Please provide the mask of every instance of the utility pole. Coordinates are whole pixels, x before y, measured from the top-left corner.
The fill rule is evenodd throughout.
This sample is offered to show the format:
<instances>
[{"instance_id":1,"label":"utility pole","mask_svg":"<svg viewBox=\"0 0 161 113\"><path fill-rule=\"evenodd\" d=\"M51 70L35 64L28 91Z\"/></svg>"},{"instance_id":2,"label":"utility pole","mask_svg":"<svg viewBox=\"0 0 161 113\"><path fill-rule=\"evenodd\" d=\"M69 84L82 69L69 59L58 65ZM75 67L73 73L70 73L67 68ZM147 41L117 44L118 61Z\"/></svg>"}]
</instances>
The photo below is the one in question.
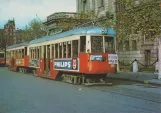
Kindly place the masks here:
<instances>
[{"instance_id":1,"label":"utility pole","mask_svg":"<svg viewBox=\"0 0 161 113\"><path fill-rule=\"evenodd\" d=\"M158 39L158 68L159 66L158 71L158 79L161 79L161 34L160 37ZM161 2L159 5L161 9Z\"/></svg>"},{"instance_id":2,"label":"utility pole","mask_svg":"<svg viewBox=\"0 0 161 113\"><path fill-rule=\"evenodd\" d=\"M46 31L48 37L48 31L49 33L47 26L46 27L36 13L36 17L38 18L41 23L41 25L44 31Z\"/></svg>"}]
</instances>

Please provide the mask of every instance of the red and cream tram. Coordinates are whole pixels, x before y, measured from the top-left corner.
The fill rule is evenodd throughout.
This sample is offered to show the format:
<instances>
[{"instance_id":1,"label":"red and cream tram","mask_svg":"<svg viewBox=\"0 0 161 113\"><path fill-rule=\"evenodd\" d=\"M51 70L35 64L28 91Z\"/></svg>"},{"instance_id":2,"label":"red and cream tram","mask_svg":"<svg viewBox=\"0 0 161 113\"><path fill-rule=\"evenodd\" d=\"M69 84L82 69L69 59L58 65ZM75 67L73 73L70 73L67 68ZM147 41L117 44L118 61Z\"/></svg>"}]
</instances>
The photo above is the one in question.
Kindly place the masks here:
<instances>
[{"instance_id":1,"label":"red and cream tram","mask_svg":"<svg viewBox=\"0 0 161 113\"><path fill-rule=\"evenodd\" d=\"M2 51L0 51L0 66L5 65L5 53Z\"/></svg>"},{"instance_id":2,"label":"red and cream tram","mask_svg":"<svg viewBox=\"0 0 161 113\"><path fill-rule=\"evenodd\" d=\"M7 50L11 52L11 57L17 50L21 53L26 53L23 57L23 65L19 65L22 59L15 57L16 62L16 68L20 68L20 70L32 69L35 75L52 79L58 78L66 82L77 84L89 82L97 82L103 78L105 78L107 73L114 73L116 70L116 66L118 58L116 53L115 55L115 32L113 29L95 26L88 27L78 28L62 33L37 39L30 41L25 47L22 43L21 46L10 49ZM13 69L16 70L18 69Z\"/></svg>"}]
</instances>

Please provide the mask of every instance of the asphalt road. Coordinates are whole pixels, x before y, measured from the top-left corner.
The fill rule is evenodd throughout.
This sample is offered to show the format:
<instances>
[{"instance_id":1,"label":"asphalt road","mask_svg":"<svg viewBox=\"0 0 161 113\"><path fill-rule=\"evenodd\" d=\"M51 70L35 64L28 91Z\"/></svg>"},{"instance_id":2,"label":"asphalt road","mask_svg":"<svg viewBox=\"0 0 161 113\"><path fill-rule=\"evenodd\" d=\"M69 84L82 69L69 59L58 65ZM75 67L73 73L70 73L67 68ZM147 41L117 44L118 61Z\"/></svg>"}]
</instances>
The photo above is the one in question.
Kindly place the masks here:
<instances>
[{"instance_id":1,"label":"asphalt road","mask_svg":"<svg viewBox=\"0 0 161 113\"><path fill-rule=\"evenodd\" d=\"M100 86L88 87L81 85L79 86L61 82L42 78L33 76L30 74L25 74L14 72L9 71L4 67L0 67L0 113L161 113L161 88L148 85L139 84L134 82L123 81L111 80L114 84L114 86Z\"/></svg>"}]
</instances>

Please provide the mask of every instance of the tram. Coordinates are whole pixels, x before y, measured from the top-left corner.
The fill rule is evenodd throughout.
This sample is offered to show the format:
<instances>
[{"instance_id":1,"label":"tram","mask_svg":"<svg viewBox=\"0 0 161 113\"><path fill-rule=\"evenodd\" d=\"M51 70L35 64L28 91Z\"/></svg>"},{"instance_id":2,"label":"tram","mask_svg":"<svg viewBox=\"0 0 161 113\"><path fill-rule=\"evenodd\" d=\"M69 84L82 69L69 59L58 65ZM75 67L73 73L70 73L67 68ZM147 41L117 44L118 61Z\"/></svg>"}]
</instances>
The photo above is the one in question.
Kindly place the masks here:
<instances>
[{"instance_id":1,"label":"tram","mask_svg":"<svg viewBox=\"0 0 161 113\"><path fill-rule=\"evenodd\" d=\"M29 42L25 42L20 44L15 44L11 46L10 45L7 49L7 60L8 68L13 71L25 72L27 69L29 65L29 58L27 54L27 47Z\"/></svg>"},{"instance_id":2,"label":"tram","mask_svg":"<svg viewBox=\"0 0 161 113\"><path fill-rule=\"evenodd\" d=\"M0 66L5 65L5 52L1 51L0 52Z\"/></svg>"},{"instance_id":3,"label":"tram","mask_svg":"<svg viewBox=\"0 0 161 113\"><path fill-rule=\"evenodd\" d=\"M18 45L14 45L7 48L7 51L11 53L11 59L10 63L9 68L15 71L19 70L21 72L26 72L29 70L33 71L34 75L51 79L60 79L65 82L76 84L81 84L94 82L98 82L104 80L104 79L108 73L116 73L116 66L118 59L115 53L116 43L115 32L113 29L96 26L88 26L90 27L85 27L73 29L69 31L50 36L46 36L38 39L33 40L27 43Z\"/></svg>"}]
</instances>

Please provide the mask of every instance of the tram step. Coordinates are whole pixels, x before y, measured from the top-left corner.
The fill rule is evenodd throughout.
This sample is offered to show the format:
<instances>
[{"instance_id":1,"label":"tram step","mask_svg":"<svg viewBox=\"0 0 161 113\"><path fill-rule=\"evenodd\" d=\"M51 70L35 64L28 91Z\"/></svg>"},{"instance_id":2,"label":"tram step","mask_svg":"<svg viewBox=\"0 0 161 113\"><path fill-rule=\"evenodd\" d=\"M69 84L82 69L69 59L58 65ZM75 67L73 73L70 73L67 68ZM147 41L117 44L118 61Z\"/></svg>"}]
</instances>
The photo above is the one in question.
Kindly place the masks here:
<instances>
[{"instance_id":1,"label":"tram step","mask_svg":"<svg viewBox=\"0 0 161 113\"><path fill-rule=\"evenodd\" d=\"M88 86L112 86L114 84L110 83L86 83L83 85Z\"/></svg>"}]
</instances>

